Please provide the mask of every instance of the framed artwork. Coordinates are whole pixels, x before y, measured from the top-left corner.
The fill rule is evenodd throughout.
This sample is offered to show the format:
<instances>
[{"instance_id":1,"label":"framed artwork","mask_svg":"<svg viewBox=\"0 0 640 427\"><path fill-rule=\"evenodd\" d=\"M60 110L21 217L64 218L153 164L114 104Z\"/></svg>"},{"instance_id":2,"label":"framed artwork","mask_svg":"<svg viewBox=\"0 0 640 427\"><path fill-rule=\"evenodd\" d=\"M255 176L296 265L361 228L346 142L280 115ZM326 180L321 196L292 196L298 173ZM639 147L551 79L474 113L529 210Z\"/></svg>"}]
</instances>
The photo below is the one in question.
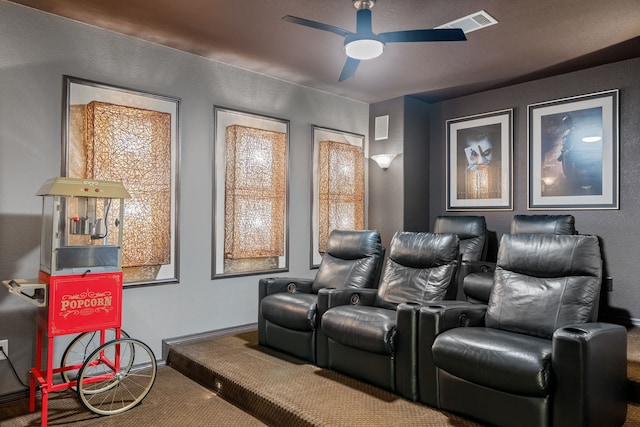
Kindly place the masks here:
<instances>
[{"instance_id":1,"label":"framed artwork","mask_svg":"<svg viewBox=\"0 0 640 427\"><path fill-rule=\"evenodd\" d=\"M507 109L498 111L447 120L447 211L496 210L513 210L512 181L513 109Z\"/></svg>"},{"instance_id":2,"label":"framed artwork","mask_svg":"<svg viewBox=\"0 0 640 427\"><path fill-rule=\"evenodd\" d=\"M214 143L214 192L213 197L212 278L249 275L288 271L288 157L289 121L220 107L214 107L215 138Z\"/></svg>"},{"instance_id":3,"label":"framed artwork","mask_svg":"<svg viewBox=\"0 0 640 427\"><path fill-rule=\"evenodd\" d=\"M317 268L326 249L326 244L328 236L333 229L361 230L366 228L365 199L365 181L364 174L365 156L364 135L336 130L313 125L312 130L313 152L312 176L311 237L310 268Z\"/></svg>"},{"instance_id":4,"label":"framed artwork","mask_svg":"<svg viewBox=\"0 0 640 427\"><path fill-rule=\"evenodd\" d=\"M528 120L529 192L528 207L533 210L614 209L619 209L619 186L618 89L528 105Z\"/></svg>"},{"instance_id":5,"label":"framed artwork","mask_svg":"<svg viewBox=\"0 0 640 427\"><path fill-rule=\"evenodd\" d=\"M78 178L121 181L133 197L124 202L124 218L122 260L124 286L179 282L178 186L180 141L179 137L180 99L149 93L68 76L64 76L63 144L62 163L62 175Z\"/></svg>"}]
</instances>

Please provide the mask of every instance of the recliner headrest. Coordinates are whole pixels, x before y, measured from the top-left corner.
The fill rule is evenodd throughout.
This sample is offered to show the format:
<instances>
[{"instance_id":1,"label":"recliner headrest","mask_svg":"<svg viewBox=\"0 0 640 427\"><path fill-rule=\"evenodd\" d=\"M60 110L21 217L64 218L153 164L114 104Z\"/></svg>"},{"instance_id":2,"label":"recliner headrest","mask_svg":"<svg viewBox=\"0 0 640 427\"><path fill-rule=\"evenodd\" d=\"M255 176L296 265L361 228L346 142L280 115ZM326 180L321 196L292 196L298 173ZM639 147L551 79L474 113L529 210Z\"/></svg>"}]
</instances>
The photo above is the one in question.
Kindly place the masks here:
<instances>
[{"instance_id":1,"label":"recliner headrest","mask_svg":"<svg viewBox=\"0 0 640 427\"><path fill-rule=\"evenodd\" d=\"M571 215L515 215L511 223L510 234L544 233L553 234L570 235L577 234L575 227L575 218Z\"/></svg>"},{"instance_id":2,"label":"recliner headrest","mask_svg":"<svg viewBox=\"0 0 640 427\"><path fill-rule=\"evenodd\" d=\"M488 245L488 239L485 216L466 216L437 216L434 225L433 233L452 233L457 235L460 239L459 246L459 250L462 256L462 261L477 261L485 259Z\"/></svg>"},{"instance_id":3,"label":"recliner headrest","mask_svg":"<svg viewBox=\"0 0 640 427\"><path fill-rule=\"evenodd\" d=\"M570 276L588 276L599 277L601 273L601 256L599 243L597 237L585 235L558 235L550 236L546 234L527 234L504 235L501 240L497 263L498 268L530 276L548 278Z\"/></svg>"},{"instance_id":4,"label":"recliner headrest","mask_svg":"<svg viewBox=\"0 0 640 427\"><path fill-rule=\"evenodd\" d=\"M435 221L433 231L435 233L443 233L443 232L456 234L461 239L467 239L477 237L484 237L486 233L486 222L484 216L438 216Z\"/></svg>"},{"instance_id":5,"label":"recliner headrest","mask_svg":"<svg viewBox=\"0 0 640 427\"><path fill-rule=\"evenodd\" d=\"M397 263L408 267L417 268L429 268L449 263L456 260L458 256L458 238L455 234L449 233L436 234L432 233L397 232L392 240L389 254L389 258Z\"/></svg>"},{"instance_id":6,"label":"recliner headrest","mask_svg":"<svg viewBox=\"0 0 640 427\"><path fill-rule=\"evenodd\" d=\"M327 242L327 254L337 258L352 260L369 256L377 255L381 255L382 246L381 245L381 238L379 232L375 230L333 230L330 235Z\"/></svg>"}]
</instances>

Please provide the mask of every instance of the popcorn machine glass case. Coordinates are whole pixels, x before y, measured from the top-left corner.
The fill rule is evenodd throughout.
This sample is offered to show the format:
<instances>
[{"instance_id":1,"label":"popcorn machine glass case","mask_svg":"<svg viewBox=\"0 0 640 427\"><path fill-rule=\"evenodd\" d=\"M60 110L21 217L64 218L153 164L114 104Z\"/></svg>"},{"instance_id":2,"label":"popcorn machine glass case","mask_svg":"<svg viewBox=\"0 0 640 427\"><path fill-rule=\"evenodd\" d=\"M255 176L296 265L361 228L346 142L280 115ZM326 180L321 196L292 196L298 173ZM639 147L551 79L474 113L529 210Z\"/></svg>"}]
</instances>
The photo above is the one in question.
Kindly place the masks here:
<instances>
[{"instance_id":1,"label":"popcorn machine glass case","mask_svg":"<svg viewBox=\"0 0 640 427\"><path fill-rule=\"evenodd\" d=\"M43 200L40 272L50 276L59 275L121 271L122 226L123 222L123 200L130 197L122 183L59 177L46 181L37 193Z\"/></svg>"}]
</instances>

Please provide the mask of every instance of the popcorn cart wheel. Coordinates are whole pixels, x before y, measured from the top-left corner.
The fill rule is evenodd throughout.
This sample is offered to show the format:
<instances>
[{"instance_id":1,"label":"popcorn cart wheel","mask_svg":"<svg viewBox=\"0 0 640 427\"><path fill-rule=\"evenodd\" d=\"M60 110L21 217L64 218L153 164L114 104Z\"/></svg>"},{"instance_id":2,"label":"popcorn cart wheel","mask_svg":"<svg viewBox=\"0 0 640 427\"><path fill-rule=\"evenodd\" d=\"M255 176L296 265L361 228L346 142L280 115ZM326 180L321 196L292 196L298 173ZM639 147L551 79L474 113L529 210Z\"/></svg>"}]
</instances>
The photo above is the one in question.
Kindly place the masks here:
<instances>
[{"instance_id":1,"label":"popcorn cart wheel","mask_svg":"<svg viewBox=\"0 0 640 427\"><path fill-rule=\"evenodd\" d=\"M37 387L41 393L41 426L47 427L49 393L73 389L84 407L98 415L112 415L121 413L139 404L149 393L155 381L157 370L157 362L152 350L142 342L121 331L123 278L122 265L122 250L124 211L124 199L131 197L122 183L61 177L46 181L36 195L43 196L42 232L40 250L40 269L37 279L15 279L2 281L2 285L11 293L37 306L36 364L30 371L30 388L29 411L35 412ZM54 367L53 360L55 336L78 334L65 350L59 367ZM59 373L63 382L53 380Z\"/></svg>"},{"instance_id":2,"label":"popcorn cart wheel","mask_svg":"<svg viewBox=\"0 0 640 427\"><path fill-rule=\"evenodd\" d=\"M151 389L155 380L157 370L156 361L152 351L147 345L140 341L132 338L120 338L106 343L97 348L84 362L78 373L77 386L77 391L79 399L88 410L101 415L113 415L121 413L135 406L143 400Z\"/></svg>"},{"instance_id":3,"label":"popcorn cart wheel","mask_svg":"<svg viewBox=\"0 0 640 427\"><path fill-rule=\"evenodd\" d=\"M117 330L113 328L104 331L105 337L101 337L100 331L91 331L80 334L74 338L65 350L61 359L60 366L68 368L61 372L62 382L74 384L70 388L75 391L78 390L74 382L77 381L79 369L88 357L100 346L105 342L111 341L117 339ZM124 330L120 329L120 338L131 338ZM75 365L78 369L73 369Z\"/></svg>"}]
</instances>

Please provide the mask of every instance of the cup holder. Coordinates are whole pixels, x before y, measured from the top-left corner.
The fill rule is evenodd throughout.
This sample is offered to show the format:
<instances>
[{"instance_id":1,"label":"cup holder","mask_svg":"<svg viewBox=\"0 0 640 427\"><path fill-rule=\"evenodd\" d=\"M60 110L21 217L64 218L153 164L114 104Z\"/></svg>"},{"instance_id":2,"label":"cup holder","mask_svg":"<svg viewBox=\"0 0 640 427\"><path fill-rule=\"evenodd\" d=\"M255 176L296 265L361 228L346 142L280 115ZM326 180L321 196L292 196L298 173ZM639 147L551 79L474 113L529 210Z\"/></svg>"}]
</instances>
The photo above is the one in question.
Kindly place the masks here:
<instances>
[{"instance_id":1,"label":"cup holder","mask_svg":"<svg viewBox=\"0 0 640 427\"><path fill-rule=\"evenodd\" d=\"M585 330L577 327L566 327L562 330L569 333L579 335L587 335L588 333L589 332Z\"/></svg>"}]
</instances>

